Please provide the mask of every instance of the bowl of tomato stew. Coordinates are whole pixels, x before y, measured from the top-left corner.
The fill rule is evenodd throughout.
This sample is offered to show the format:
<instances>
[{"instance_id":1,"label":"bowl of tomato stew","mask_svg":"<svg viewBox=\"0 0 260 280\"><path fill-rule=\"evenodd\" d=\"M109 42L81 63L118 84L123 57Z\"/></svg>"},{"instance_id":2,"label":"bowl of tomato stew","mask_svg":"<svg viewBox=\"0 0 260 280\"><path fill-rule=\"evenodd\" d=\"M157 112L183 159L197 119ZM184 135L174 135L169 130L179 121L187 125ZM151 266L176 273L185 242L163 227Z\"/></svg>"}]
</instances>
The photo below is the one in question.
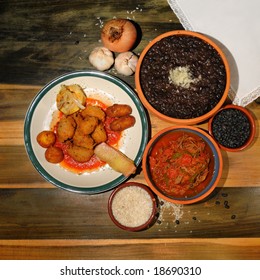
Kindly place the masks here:
<instances>
[{"instance_id":1,"label":"bowl of tomato stew","mask_svg":"<svg viewBox=\"0 0 260 280\"><path fill-rule=\"evenodd\" d=\"M145 150L142 164L144 175L148 185L158 196L167 201L180 204L191 204L203 200L211 194L217 185L221 177L223 165L222 157L219 146L209 134L200 128L188 126L172 126L164 129L157 133L149 142Z\"/></svg>"}]
</instances>

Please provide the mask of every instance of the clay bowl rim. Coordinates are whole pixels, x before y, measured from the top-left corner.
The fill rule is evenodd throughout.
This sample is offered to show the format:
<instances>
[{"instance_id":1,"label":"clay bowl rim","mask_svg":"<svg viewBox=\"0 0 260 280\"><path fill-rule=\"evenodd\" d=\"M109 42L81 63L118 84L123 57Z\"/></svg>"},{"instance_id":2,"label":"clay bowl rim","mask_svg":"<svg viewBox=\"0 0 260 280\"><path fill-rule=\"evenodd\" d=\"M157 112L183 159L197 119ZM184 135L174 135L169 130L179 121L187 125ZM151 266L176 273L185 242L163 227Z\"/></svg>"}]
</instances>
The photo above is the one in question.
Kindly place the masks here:
<instances>
[{"instance_id":1,"label":"clay bowl rim","mask_svg":"<svg viewBox=\"0 0 260 280\"><path fill-rule=\"evenodd\" d=\"M208 129L209 133L219 146L222 150L230 152L238 152L244 150L252 144L250 143L252 143L256 133L256 126L255 121L251 113L245 108L241 106L233 104L230 104L226 105L217 111L209 120L208 125ZM212 123L214 119L215 116L220 112L227 109L235 109L239 110L243 113L244 113L248 120L250 124L250 134L246 142L241 146L237 148L232 148L226 147L222 145L215 139L214 134L212 130Z\"/></svg>"},{"instance_id":2,"label":"clay bowl rim","mask_svg":"<svg viewBox=\"0 0 260 280\"><path fill-rule=\"evenodd\" d=\"M223 160L220 148L213 138L205 131L197 127L191 126L182 126L171 126L164 129L155 134L152 138L148 143L144 152L142 164L142 167L144 174L145 179L148 185L155 194L159 197L169 202L177 204L193 204L201 201L209 196L214 190L217 186L221 178L223 169ZM149 156L155 143L157 143L164 135L175 130L184 130L193 133L193 132L197 135L202 136L203 140L208 144L209 141L214 148L212 152L214 160L214 168L212 173L212 177L207 185L201 193L193 197L184 199L173 198L166 195L161 192L158 187L155 186L150 178L149 171L148 172L149 166ZM216 173L214 181L213 180L215 171ZM215 170L215 166L218 168ZM210 185L210 187L207 186Z\"/></svg>"},{"instance_id":3,"label":"clay bowl rim","mask_svg":"<svg viewBox=\"0 0 260 280\"><path fill-rule=\"evenodd\" d=\"M230 68L226 57L224 53L219 46L208 37L207 36L197 32L185 30L177 30L173 31L170 31L162 34L153 39L144 49L141 54L138 60L136 68L135 77L135 84L138 95L141 101L146 108L155 115L161 119L173 123L183 125L191 125L201 123L206 120L210 118L215 112L219 110L224 103L228 95L230 87ZM141 86L140 77L141 66L144 58L147 53L154 44L163 39L170 36L174 36L175 35L187 35L196 37L204 41L209 44L217 51L221 58L225 67L226 75L226 84L225 89L221 98L214 108L208 112L201 116L190 119L183 119L173 118L162 113L156 110L149 102L146 98L144 94Z\"/></svg>"},{"instance_id":4,"label":"clay bowl rim","mask_svg":"<svg viewBox=\"0 0 260 280\"><path fill-rule=\"evenodd\" d=\"M144 230L148 228L154 221L158 210L157 207L157 200L155 195L149 187L144 184L136 182L127 182L120 185L112 191L112 192L109 197L108 202L108 213L113 223L118 227L124 230L131 231L135 232ZM113 200L115 196L118 192L124 188L128 187L132 187L130 186L138 187L142 188L144 190L148 193L151 198L153 206L153 209L151 215L147 221L147 222L139 226L135 227L131 227L122 225L114 216L112 210L112 206Z\"/></svg>"}]
</instances>

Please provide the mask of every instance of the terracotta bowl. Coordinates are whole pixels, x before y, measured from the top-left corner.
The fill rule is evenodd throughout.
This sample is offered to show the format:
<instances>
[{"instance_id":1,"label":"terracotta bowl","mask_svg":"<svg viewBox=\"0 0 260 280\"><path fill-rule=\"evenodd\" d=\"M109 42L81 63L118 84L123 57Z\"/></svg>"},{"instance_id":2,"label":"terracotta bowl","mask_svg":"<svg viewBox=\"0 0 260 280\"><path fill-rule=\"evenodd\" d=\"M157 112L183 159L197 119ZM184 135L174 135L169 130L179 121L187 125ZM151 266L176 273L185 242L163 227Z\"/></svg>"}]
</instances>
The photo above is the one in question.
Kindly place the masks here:
<instances>
[{"instance_id":1,"label":"terracotta bowl","mask_svg":"<svg viewBox=\"0 0 260 280\"><path fill-rule=\"evenodd\" d=\"M173 126L164 129L157 133L149 142L145 150L143 158L142 166L147 183L154 193L163 199L170 202L180 204L190 204L201 201L210 195L218 184L222 174L223 162L221 152L217 144L210 135L203 130L192 126ZM206 163L207 169L203 169L199 163L202 158L204 165L206 157L210 161ZM196 164L194 171L191 170L193 165ZM203 147L199 152L198 147ZM193 159L196 153L197 158ZM196 146L193 145L195 139ZM186 138L191 136L193 138ZM186 139L184 143L183 139Z\"/></svg>"},{"instance_id":2,"label":"terracotta bowl","mask_svg":"<svg viewBox=\"0 0 260 280\"><path fill-rule=\"evenodd\" d=\"M208 125L208 129L210 134L215 140L218 144L221 149L230 152L236 152L241 151L247 148L252 143L256 133L256 128L255 121L253 117L249 111L246 108L231 104L222 108L213 115L210 119Z\"/></svg>"},{"instance_id":3,"label":"terracotta bowl","mask_svg":"<svg viewBox=\"0 0 260 280\"><path fill-rule=\"evenodd\" d=\"M147 229L154 223L156 219L157 209L157 201L155 196L153 192L145 185L140 183L134 182L128 182L124 183L115 189L111 194L109 198L108 205L108 212L111 219L115 225L124 230L133 231L141 231Z\"/></svg>"},{"instance_id":4,"label":"terracotta bowl","mask_svg":"<svg viewBox=\"0 0 260 280\"><path fill-rule=\"evenodd\" d=\"M135 78L136 87L139 97L146 108L155 115L164 120L172 123L184 125L191 125L200 123L208 119L218 110L219 110L227 98L230 85L230 72L228 63L226 58L220 47L207 37L199 33L189 31L179 30L177 31L172 31L162 34L151 41L144 49L139 58L136 69ZM160 109L171 100L172 95L184 87L192 87L196 83L203 77L203 82L208 76L204 70L204 75L200 75L196 78L191 76L190 72L199 70L199 66L208 61L205 61L197 66L198 60L195 56L197 53L193 51L193 56L192 60L184 54L181 62L178 61L179 54L170 58L166 47L165 49L157 47L159 43L169 39L174 37L193 38L198 42L197 49L200 50L203 44L203 51L200 51L200 56L204 55L204 49L210 45L211 50L219 60L222 65L222 69L223 73L217 79L225 77L222 83L222 87L219 91L217 100L215 97L215 89L211 89L212 97L206 103L212 102L212 104L205 106L199 101L194 104L194 112L189 117L190 106L185 105L187 96L190 96L186 90L186 96L181 94L178 100L188 114L176 116L176 113L180 107L175 101L168 109ZM194 94L200 97L201 89L205 88L205 84L200 87L198 83ZM179 51L193 50L193 47L180 47ZM171 47L171 43L168 42L171 54L175 52L175 46ZM185 78L179 79L180 75L180 69L186 75ZM155 58L156 46L160 58ZM174 77L173 81L177 88L172 88L172 82L171 77ZM154 81L150 81L146 81L149 77L153 77ZM212 83L208 81L206 87L211 87ZM160 108L156 104L158 101L162 103ZM201 114L198 113L197 106L200 106ZM213 61L210 54L207 60ZM148 97L148 92L152 95L154 97ZM218 82L215 81L215 87L217 87ZM167 99L164 97L167 91ZM157 63L153 62L154 57ZM190 86L186 81L191 82ZM157 64L162 62L162 66ZM184 64L188 67L183 68ZM198 100L197 97L192 100ZM145 60L149 58L149 62ZM154 93L155 89L158 92ZM176 53L178 48L176 46ZM187 71L191 68L193 70ZM208 98L208 95L204 95ZM213 103L213 97L215 99ZM151 66L153 66L151 71Z\"/></svg>"}]
</instances>

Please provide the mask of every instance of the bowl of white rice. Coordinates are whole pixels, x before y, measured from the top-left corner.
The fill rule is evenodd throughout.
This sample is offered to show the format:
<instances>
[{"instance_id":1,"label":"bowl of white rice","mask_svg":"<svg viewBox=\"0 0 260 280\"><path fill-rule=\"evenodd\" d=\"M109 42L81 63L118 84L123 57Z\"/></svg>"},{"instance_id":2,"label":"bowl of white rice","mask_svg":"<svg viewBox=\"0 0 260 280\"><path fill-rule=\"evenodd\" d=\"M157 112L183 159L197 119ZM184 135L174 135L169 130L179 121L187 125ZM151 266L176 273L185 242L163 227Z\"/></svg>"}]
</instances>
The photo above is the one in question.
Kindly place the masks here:
<instances>
[{"instance_id":1,"label":"bowl of white rice","mask_svg":"<svg viewBox=\"0 0 260 280\"><path fill-rule=\"evenodd\" d=\"M114 190L111 194L108 201L108 212L111 219L115 225L122 229L130 231L139 231L147 229L155 222L157 211L157 201L155 196L153 192L145 185L140 183L134 182L128 182L121 185Z\"/></svg>"}]
</instances>

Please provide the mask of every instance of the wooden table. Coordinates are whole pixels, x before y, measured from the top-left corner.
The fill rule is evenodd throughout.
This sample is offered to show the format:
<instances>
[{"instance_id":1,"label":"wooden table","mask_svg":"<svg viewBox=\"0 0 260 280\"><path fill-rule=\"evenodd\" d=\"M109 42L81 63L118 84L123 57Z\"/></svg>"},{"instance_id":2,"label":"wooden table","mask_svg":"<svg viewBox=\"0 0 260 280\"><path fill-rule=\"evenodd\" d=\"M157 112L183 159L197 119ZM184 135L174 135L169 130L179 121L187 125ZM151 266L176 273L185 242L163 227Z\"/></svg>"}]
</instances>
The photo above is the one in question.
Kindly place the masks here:
<instances>
[{"instance_id":1,"label":"wooden table","mask_svg":"<svg viewBox=\"0 0 260 280\"><path fill-rule=\"evenodd\" d=\"M107 213L107 201L111 191L91 196L67 192L55 187L43 179L33 167L26 154L23 137L23 122L28 107L32 99L43 86L58 75L77 70L93 69L88 60L88 55L93 48L100 45L100 28L104 22L114 17L130 18L138 23L142 31L142 39L135 51L138 55L151 39L164 32L177 29L183 29L166 1L79 1L35 1L1 1L0 27L1 32L0 55L1 66L0 73L0 249L0 259L260 259L260 148L259 129L260 107L255 101L248 106L256 121L257 131L253 145L248 149L239 153L222 152L224 163L223 174L215 192L207 201L193 205L180 207L172 205L164 205L160 224L156 224L148 230L136 233L123 231L114 226ZM152 135L161 129L170 125L150 114ZM112 72L134 88L134 77L124 77ZM142 172L130 180L145 183ZM199 126L207 129L207 122ZM176 224L176 217L180 223Z\"/></svg>"}]
</instances>

